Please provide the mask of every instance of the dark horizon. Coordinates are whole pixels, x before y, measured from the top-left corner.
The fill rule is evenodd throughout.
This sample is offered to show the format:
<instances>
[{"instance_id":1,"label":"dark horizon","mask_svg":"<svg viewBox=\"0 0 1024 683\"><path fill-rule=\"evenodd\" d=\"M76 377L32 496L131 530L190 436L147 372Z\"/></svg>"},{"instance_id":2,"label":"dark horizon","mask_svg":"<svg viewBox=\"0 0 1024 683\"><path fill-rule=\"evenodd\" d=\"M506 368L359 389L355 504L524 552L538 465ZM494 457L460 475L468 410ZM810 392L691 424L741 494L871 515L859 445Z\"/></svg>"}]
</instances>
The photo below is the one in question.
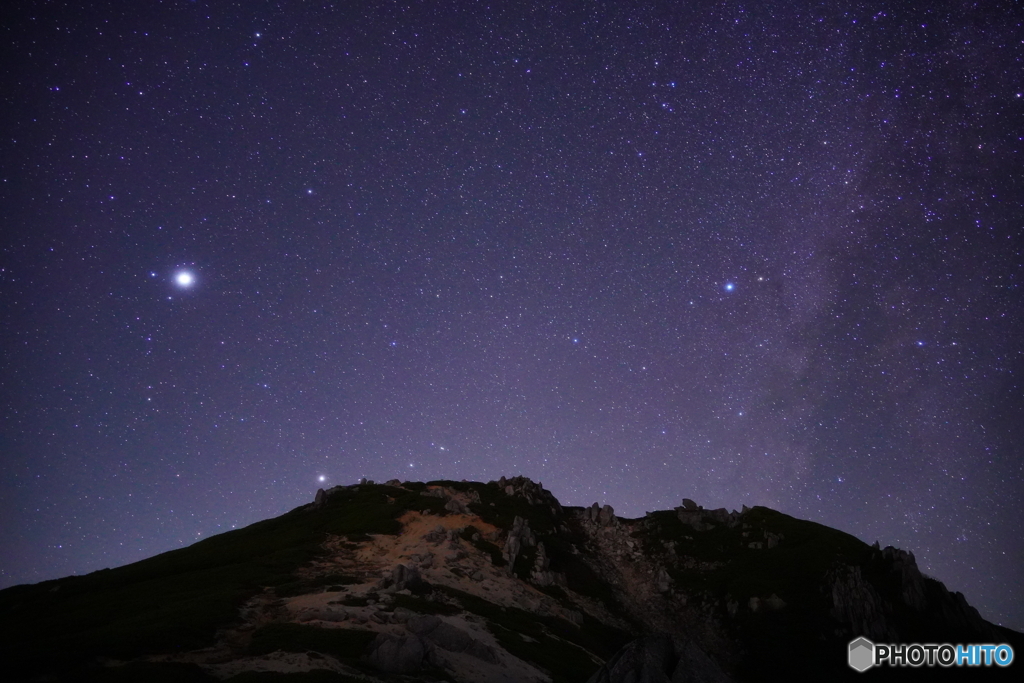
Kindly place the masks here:
<instances>
[{"instance_id":1,"label":"dark horizon","mask_svg":"<svg viewBox=\"0 0 1024 683\"><path fill-rule=\"evenodd\" d=\"M373 480L495 479L520 473L542 483L566 505L610 504L626 518L693 499L707 508L762 505L914 553L922 571L965 595L986 619L1024 632L1024 451L1021 319L1024 91L1020 81L1024 11L1014 3L893 8L864 2L839 10L808 3L530 4L495 9L459 1L442 6L370 3L343 8L174 2L146 8L114 2L101 9L30 1L9 13L2 63L5 137L0 146L2 381L0 587L126 564L308 503L318 487Z\"/></svg>"}]
</instances>

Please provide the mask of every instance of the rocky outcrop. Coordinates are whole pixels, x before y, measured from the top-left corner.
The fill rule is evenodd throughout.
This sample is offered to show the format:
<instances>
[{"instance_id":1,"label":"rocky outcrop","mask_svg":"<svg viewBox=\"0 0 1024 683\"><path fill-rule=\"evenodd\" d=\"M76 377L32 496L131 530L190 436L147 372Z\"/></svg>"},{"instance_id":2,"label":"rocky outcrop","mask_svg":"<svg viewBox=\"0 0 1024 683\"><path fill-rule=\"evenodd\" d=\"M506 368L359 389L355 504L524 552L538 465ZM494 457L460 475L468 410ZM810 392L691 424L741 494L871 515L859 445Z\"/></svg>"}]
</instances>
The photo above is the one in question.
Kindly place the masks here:
<instances>
[{"instance_id":1,"label":"rocky outcrop","mask_svg":"<svg viewBox=\"0 0 1024 683\"><path fill-rule=\"evenodd\" d=\"M471 513L466 504L456 498L451 498L445 505L444 509L455 514L462 514L467 515Z\"/></svg>"},{"instance_id":2,"label":"rocky outcrop","mask_svg":"<svg viewBox=\"0 0 1024 683\"><path fill-rule=\"evenodd\" d=\"M825 582L832 601L831 615L840 625L836 635L861 635L873 640L892 640L895 635L886 621L884 600L872 584L866 581L859 566L844 565L835 568L826 575Z\"/></svg>"},{"instance_id":3,"label":"rocky outcrop","mask_svg":"<svg viewBox=\"0 0 1024 683\"><path fill-rule=\"evenodd\" d=\"M530 529L528 521L520 516L516 516L511 530L509 530L502 555L504 559L508 564L507 574L512 575L516 559L523 548L528 547L532 547L536 545L536 539L533 533Z\"/></svg>"},{"instance_id":4,"label":"rocky outcrop","mask_svg":"<svg viewBox=\"0 0 1024 683\"><path fill-rule=\"evenodd\" d=\"M595 501L592 506L585 509L585 518L592 523L604 527L614 524L617 520L612 506L607 504L602 507Z\"/></svg>"},{"instance_id":5,"label":"rocky outcrop","mask_svg":"<svg viewBox=\"0 0 1024 683\"><path fill-rule=\"evenodd\" d=\"M566 578L564 574L550 570L550 559L547 555L543 542L537 542L537 554L531 576L531 582L538 586L566 585Z\"/></svg>"},{"instance_id":6,"label":"rocky outcrop","mask_svg":"<svg viewBox=\"0 0 1024 683\"><path fill-rule=\"evenodd\" d=\"M365 660L369 664L375 668L386 673L405 674L417 673L422 669L424 662L429 658L429 648L425 641L415 634L397 635L385 632L380 632L371 644Z\"/></svg>"},{"instance_id":7,"label":"rocky outcrop","mask_svg":"<svg viewBox=\"0 0 1024 683\"><path fill-rule=\"evenodd\" d=\"M725 525L731 528L738 524L739 513L734 511L730 513L726 508L722 508L711 510L706 510L685 499L694 506L685 505L676 509L677 516L680 521L697 531L705 531L719 525Z\"/></svg>"},{"instance_id":8,"label":"rocky outcrop","mask_svg":"<svg viewBox=\"0 0 1024 683\"><path fill-rule=\"evenodd\" d=\"M377 584L380 589L389 589L393 592L408 590L414 593L429 590L429 585L422 578L419 568L414 565L398 564L391 570L386 572Z\"/></svg>"},{"instance_id":9,"label":"rocky outcrop","mask_svg":"<svg viewBox=\"0 0 1024 683\"><path fill-rule=\"evenodd\" d=\"M1008 632L985 622L963 597L920 573L912 553L862 544L850 536L764 508L704 509L688 498L676 509L652 512L639 519L618 518L610 504L564 509L541 484L516 476L487 484L464 482L362 484L318 490L306 513L278 519L266 543L280 543L282 538L323 539L313 559L267 576L257 565L246 568L268 581L237 613L241 624L224 626L218 647L182 653L222 680L244 670L259 671L272 660L289 656L310 672L326 661L331 671L370 683L429 680L517 682L587 678L600 683L721 683L728 680L835 680L850 672L842 658L824 659L822 653L841 652L852 637L865 636L878 642L1009 642L1023 650ZM47 587L40 611L57 609L53 594L63 583ZM250 641L269 653L262 659L238 655ZM218 538L198 546L201 561L208 563ZM353 644L345 655L327 645L336 639ZM263 532L258 525L245 532L258 546ZM75 600L74 590L61 590L58 601ZM798 667L816 652L815 669ZM103 576L75 577L75 581L104 581ZM202 575L210 581L219 581L217 572ZM325 520L337 527L325 535ZM174 551L186 559L191 549Z\"/></svg>"},{"instance_id":10,"label":"rocky outcrop","mask_svg":"<svg viewBox=\"0 0 1024 683\"><path fill-rule=\"evenodd\" d=\"M441 649L456 653L464 653L485 662L493 664L499 660L493 650L472 637L463 630L442 620L438 617L433 615L411 617L406 624L407 630L420 637L429 641Z\"/></svg>"},{"instance_id":11,"label":"rocky outcrop","mask_svg":"<svg viewBox=\"0 0 1024 683\"><path fill-rule=\"evenodd\" d=\"M689 641L682 647L677 649L670 636L660 633L639 638L626 645L591 676L587 683L730 683L731 679L698 647Z\"/></svg>"},{"instance_id":12,"label":"rocky outcrop","mask_svg":"<svg viewBox=\"0 0 1024 683\"><path fill-rule=\"evenodd\" d=\"M673 583L671 577L664 567L660 567L657 571L656 578L657 587L659 593L668 593L671 589Z\"/></svg>"},{"instance_id":13,"label":"rocky outcrop","mask_svg":"<svg viewBox=\"0 0 1024 683\"><path fill-rule=\"evenodd\" d=\"M881 553L883 559L890 563L890 573L894 575L901 588L901 598L905 604L919 611L924 609L926 603L924 581L923 577L917 566L913 553L894 548L888 545Z\"/></svg>"},{"instance_id":14,"label":"rocky outcrop","mask_svg":"<svg viewBox=\"0 0 1024 683\"><path fill-rule=\"evenodd\" d=\"M534 482L526 477L518 476L508 479L503 476L495 483L506 495L523 498L531 505L543 505L549 508L555 519L560 518L563 513L562 506L552 493L543 488L542 482Z\"/></svg>"}]
</instances>

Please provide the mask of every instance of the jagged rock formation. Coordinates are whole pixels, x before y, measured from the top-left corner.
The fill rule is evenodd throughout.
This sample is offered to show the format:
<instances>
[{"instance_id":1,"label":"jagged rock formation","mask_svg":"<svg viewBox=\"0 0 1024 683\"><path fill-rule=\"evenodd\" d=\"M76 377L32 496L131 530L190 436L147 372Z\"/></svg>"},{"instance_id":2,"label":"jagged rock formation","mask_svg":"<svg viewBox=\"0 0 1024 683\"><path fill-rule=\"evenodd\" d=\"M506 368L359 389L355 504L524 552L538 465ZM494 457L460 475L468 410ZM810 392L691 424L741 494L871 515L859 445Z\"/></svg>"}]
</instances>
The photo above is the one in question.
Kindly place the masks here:
<instances>
[{"instance_id":1,"label":"jagged rock formation","mask_svg":"<svg viewBox=\"0 0 1024 683\"><path fill-rule=\"evenodd\" d=\"M512 576L513 568L521 550L525 547L532 547L536 545L536 540L529 527L529 521L516 515L512 527L509 531L505 541L505 546L502 555L505 560L508 564L508 573Z\"/></svg>"},{"instance_id":2,"label":"jagged rock formation","mask_svg":"<svg viewBox=\"0 0 1024 683\"><path fill-rule=\"evenodd\" d=\"M1010 642L1021 648L1020 635L987 623L962 597L921 574L912 553L867 545L841 532L760 507L706 510L687 497L678 508L626 520L607 505L565 508L540 484L520 476L491 482L370 482L318 490L312 503L279 517L117 570L0 591L0 641L6 644L14 680L143 680L163 676L183 680L228 680L248 672L322 672L323 680L428 681L722 682L813 678L835 680L854 674L845 661L845 644L859 635L883 642Z\"/></svg>"}]
</instances>

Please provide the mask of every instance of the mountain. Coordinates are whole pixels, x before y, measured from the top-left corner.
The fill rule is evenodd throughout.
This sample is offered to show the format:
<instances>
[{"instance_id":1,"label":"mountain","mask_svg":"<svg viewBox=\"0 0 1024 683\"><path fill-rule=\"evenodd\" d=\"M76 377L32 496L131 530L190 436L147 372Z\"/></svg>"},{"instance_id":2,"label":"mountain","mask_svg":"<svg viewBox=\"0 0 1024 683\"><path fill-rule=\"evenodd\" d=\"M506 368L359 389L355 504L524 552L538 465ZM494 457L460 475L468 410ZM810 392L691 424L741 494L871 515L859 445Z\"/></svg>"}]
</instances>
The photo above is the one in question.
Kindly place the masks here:
<instances>
[{"instance_id":1,"label":"mountain","mask_svg":"<svg viewBox=\"0 0 1024 683\"><path fill-rule=\"evenodd\" d=\"M862 635L877 643L1007 643L1024 653L1023 635L987 622L961 596L920 572L911 553L868 545L846 533L762 507L706 510L686 498L680 507L631 519L618 518L610 506L564 507L541 485L521 476L492 482L370 482L318 491L314 502L274 518L124 567L0 590L0 636L6 681L396 681L650 683L855 679L859 676L965 675L963 668L876 668L860 674L847 666L848 643ZM1015 664L975 668L989 676L1014 677Z\"/></svg>"}]
</instances>

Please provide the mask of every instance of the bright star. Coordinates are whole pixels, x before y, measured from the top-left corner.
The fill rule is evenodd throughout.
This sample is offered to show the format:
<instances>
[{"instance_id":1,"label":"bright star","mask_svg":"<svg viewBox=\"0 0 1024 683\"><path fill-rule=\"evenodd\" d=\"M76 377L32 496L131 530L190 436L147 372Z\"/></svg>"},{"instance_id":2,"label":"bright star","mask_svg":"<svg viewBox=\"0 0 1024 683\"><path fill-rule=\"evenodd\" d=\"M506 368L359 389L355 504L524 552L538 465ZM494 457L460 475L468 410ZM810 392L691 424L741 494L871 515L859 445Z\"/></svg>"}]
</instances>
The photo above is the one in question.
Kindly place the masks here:
<instances>
[{"instance_id":1,"label":"bright star","mask_svg":"<svg viewBox=\"0 0 1024 683\"><path fill-rule=\"evenodd\" d=\"M175 276L175 280L178 285L182 287L189 287L193 285L195 281L195 278L193 274L187 271L181 271Z\"/></svg>"},{"instance_id":2,"label":"bright star","mask_svg":"<svg viewBox=\"0 0 1024 683\"><path fill-rule=\"evenodd\" d=\"M724 289L728 292L730 292L734 290L735 286L734 284L730 282L725 284Z\"/></svg>"},{"instance_id":3,"label":"bright star","mask_svg":"<svg viewBox=\"0 0 1024 683\"><path fill-rule=\"evenodd\" d=\"M317 479L321 482L325 482L326 480L326 476L324 475L320 475Z\"/></svg>"}]
</instances>

